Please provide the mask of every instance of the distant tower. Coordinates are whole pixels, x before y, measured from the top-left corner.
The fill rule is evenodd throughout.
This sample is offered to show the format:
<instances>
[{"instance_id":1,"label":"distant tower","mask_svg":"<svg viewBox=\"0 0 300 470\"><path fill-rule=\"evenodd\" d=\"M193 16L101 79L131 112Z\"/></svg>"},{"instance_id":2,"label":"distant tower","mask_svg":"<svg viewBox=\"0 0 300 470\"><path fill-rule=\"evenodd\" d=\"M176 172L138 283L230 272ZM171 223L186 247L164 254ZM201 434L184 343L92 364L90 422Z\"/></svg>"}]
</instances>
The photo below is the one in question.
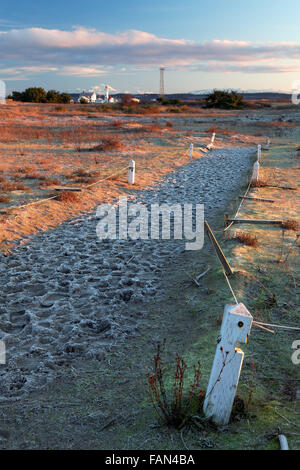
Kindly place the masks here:
<instances>
[{"instance_id":1,"label":"distant tower","mask_svg":"<svg viewBox=\"0 0 300 470\"><path fill-rule=\"evenodd\" d=\"M160 96L164 96L164 73L165 69L164 67L160 67Z\"/></svg>"}]
</instances>

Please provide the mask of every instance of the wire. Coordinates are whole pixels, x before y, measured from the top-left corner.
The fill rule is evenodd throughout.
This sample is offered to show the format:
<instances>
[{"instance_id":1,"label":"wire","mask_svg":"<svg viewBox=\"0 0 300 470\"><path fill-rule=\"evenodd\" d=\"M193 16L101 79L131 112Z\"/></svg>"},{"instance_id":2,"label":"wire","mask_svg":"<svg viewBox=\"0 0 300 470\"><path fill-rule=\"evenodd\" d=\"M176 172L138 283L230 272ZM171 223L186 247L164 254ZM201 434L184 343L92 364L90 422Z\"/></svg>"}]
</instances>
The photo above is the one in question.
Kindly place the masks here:
<instances>
[{"instance_id":1,"label":"wire","mask_svg":"<svg viewBox=\"0 0 300 470\"><path fill-rule=\"evenodd\" d=\"M38 200L39 201L34 201L18 206L12 206L7 209L18 209L23 208L28 206L42 203L47 201L52 200L57 198L57 195L51 197ZM88 189L93 186L99 184L99 183L108 179L127 170L128 167L126 166L117 172L110 175L89 185L82 188L84 190Z\"/></svg>"},{"instance_id":2,"label":"wire","mask_svg":"<svg viewBox=\"0 0 300 470\"><path fill-rule=\"evenodd\" d=\"M287 326L274 324L270 324L262 322L255 321L256 324L259 325L269 326L271 327L284 329L293 330L300 330L300 328L296 327Z\"/></svg>"}]
</instances>

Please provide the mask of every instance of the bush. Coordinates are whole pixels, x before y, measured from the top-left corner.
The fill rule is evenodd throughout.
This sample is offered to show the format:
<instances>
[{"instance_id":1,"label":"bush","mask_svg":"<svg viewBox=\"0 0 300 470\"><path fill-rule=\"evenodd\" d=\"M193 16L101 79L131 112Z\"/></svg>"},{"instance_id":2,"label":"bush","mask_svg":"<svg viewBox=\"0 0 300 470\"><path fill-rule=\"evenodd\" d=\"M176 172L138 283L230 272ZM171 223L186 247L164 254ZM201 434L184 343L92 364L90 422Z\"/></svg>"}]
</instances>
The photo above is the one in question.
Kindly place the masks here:
<instances>
[{"instance_id":1,"label":"bush","mask_svg":"<svg viewBox=\"0 0 300 470\"><path fill-rule=\"evenodd\" d=\"M164 96L160 96L157 100L161 105L179 105L183 102L181 100L176 98L170 99L169 99Z\"/></svg>"},{"instance_id":2,"label":"bush","mask_svg":"<svg viewBox=\"0 0 300 470\"><path fill-rule=\"evenodd\" d=\"M88 150L91 151L106 151L121 150L123 149L123 145L119 138L115 136L103 136L101 139L100 143L93 147Z\"/></svg>"},{"instance_id":3,"label":"bush","mask_svg":"<svg viewBox=\"0 0 300 470\"><path fill-rule=\"evenodd\" d=\"M207 109L208 108L234 109L240 109L245 107L244 96L234 91L228 92L230 91L214 90L213 93L209 94L205 101Z\"/></svg>"},{"instance_id":4,"label":"bush","mask_svg":"<svg viewBox=\"0 0 300 470\"><path fill-rule=\"evenodd\" d=\"M61 191L57 197L56 196L56 200L57 200L64 203L75 203L80 201L79 195L72 191Z\"/></svg>"}]
</instances>

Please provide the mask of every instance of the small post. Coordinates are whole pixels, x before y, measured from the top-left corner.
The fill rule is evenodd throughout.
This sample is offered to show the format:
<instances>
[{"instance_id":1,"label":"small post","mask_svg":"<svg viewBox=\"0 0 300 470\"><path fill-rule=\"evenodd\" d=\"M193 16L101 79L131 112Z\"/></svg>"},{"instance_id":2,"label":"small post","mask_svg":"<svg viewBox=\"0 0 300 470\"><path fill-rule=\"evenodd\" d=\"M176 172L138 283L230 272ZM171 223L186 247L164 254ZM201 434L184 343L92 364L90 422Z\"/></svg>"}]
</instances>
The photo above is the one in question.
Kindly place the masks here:
<instances>
[{"instance_id":1,"label":"small post","mask_svg":"<svg viewBox=\"0 0 300 470\"><path fill-rule=\"evenodd\" d=\"M194 147L193 143L190 144L189 155L190 160L191 159L193 155L193 147Z\"/></svg>"},{"instance_id":2,"label":"small post","mask_svg":"<svg viewBox=\"0 0 300 470\"><path fill-rule=\"evenodd\" d=\"M211 139L211 143L213 146L215 139L215 135L216 135L215 131L212 135Z\"/></svg>"},{"instance_id":3,"label":"small post","mask_svg":"<svg viewBox=\"0 0 300 470\"><path fill-rule=\"evenodd\" d=\"M253 168L253 172L251 180L252 185L253 184L257 184L259 179L259 173L260 165L258 161L257 160L254 164Z\"/></svg>"},{"instance_id":4,"label":"small post","mask_svg":"<svg viewBox=\"0 0 300 470\"><path fill-rule=\"evenodd\" d=\"M246 343L251 330L253 318L244 305L241 303L236 305L226 305L224 312L219 339L208 386L203 409L207 418L212 420L216 425L226 425L229 421L238 384L244 356L244 352L235 346L237 342Z\"/></svg>"},{"instance_id":5,"label":"small post","mask_svg":"<svg viewBox=\"0 0 300 470\"><path fill-rule=\"evenodd\" d=\"M130 184L134 184L135 182L135 162L134 160L130 160L129 165L128 182Z\"/></svg>"},{"instance_id":6,"label":"small post","mask_svg":"<svg viewBox=\"0 0 300 470\"><path fill-rule=\"evenodd\" d=\"M261 147L262 149L261 145L258 145L257 148L257 161L259 162L261 158Z\"/></svg>"},{"instance_id":7,"label":"small post","mask_svg":"<svg viewBox=\"0 0 300 470\"><path fill-rule=\"evenodd\" d=\"M5 342L1 340L0 341L0 364L6 364L6 349Z\"/></svg>"}]
</instances>

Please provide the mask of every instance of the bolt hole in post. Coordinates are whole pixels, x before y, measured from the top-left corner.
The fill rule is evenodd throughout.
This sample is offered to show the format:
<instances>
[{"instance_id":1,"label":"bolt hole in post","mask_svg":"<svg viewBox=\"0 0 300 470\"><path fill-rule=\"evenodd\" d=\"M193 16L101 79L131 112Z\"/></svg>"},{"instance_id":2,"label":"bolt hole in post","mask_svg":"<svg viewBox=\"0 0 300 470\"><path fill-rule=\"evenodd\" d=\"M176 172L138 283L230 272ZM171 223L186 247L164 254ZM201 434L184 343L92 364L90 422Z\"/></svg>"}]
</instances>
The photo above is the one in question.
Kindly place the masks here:
<instances>
[{"instance_id":1,"label":"bolt hole in post","mask_svg":"<svg viewBox=\"0 0 300 470\"><path fill-rule=\"evenodd\" d=\"M134 184L135 182L135 162L134 160L130 160L129 165L128 182L130 184Z\"/></svg>"}]
</instances>

